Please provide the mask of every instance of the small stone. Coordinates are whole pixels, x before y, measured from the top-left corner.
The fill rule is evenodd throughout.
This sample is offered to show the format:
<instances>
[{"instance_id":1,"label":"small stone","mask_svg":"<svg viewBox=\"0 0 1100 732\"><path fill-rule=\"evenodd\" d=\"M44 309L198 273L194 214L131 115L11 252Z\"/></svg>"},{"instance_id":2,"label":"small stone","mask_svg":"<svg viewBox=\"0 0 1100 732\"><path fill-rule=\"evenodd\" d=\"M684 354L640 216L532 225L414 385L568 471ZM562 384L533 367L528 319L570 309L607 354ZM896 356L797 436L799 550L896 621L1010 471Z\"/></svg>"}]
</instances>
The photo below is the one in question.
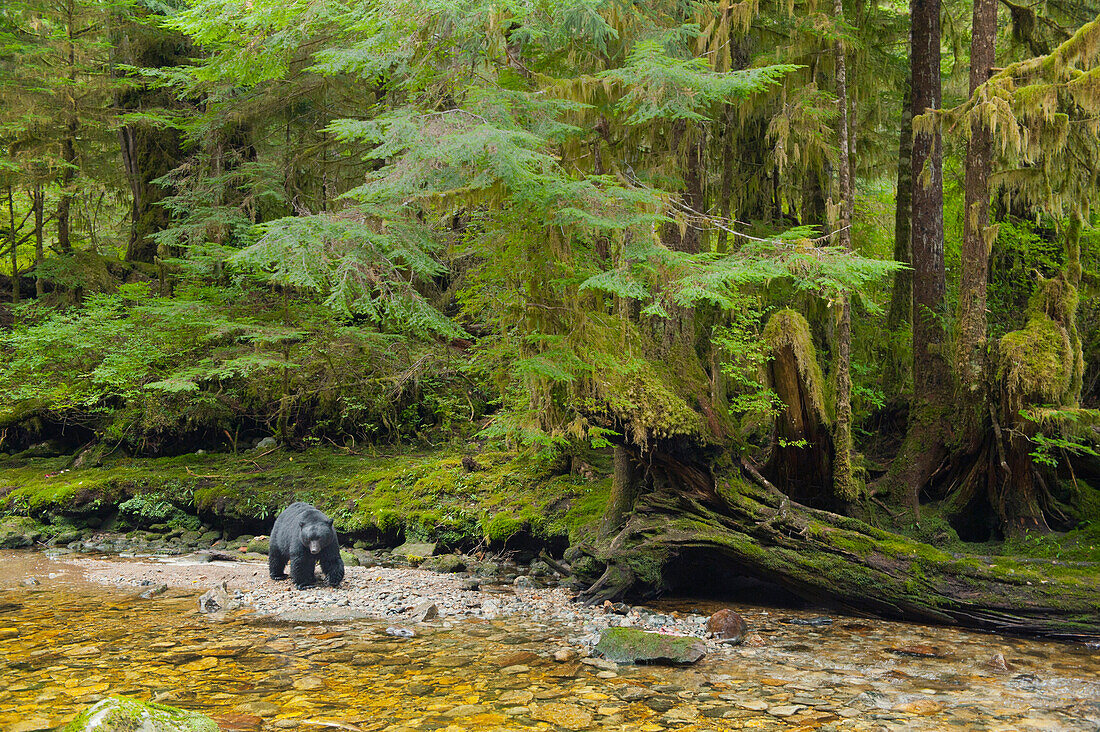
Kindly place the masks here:
<instances>
[{"instance_id":1,"label":"small stone","mask_svg":"<svg viewBox=\"0 0 1100 732\"><path fill-rule=\"evenodd\" d=\"M772 715L782 717L786 717L791 716L806 708L804 705L796 704L785 705L769 707L767 711Z\"/></svg>"},{"instance_id":2,"label":"small stone","mask_svg":"<svg viewBox=\"0 0 1100 732\"><path fill-rule=\"evenodd\" d=\"M925 716L935 714L943 710L945 704L931 699L918 699L912 701L896 705L891 709L894 711L921 716Z\"/></svg>"},{"instance_id":3,"label":"small stone","mask_svg":"<svg viewBox=\"0 0 1100 732\"><path fill-rule=\"evenodd\" d=\"M241 704L236 707L236 711L263 717L272 717L279 713L280 707L272 702L264 701L253 701Z\"/></svg>"},{"instance_id":4,"label":"small stone","mask_svg":"<svg viewBox=\"0 0 1100 732\"><path fill-rule=\"evenodd\" d=\"M676 705L676 699L668 696L653 696L644 701L645 705L654 711L661 713L667 712Z\"/></svg>"},{"instance_id":5,"label":"small stone","mask_svg":"<svg viewBox=\"0 0 1100 732\"><path fill-rule=\"evenodd\" d=\"M618 673L613 671L605 670L601 670L596 673L597 678L605 679L609 679L618 677Z\"/></svg>"},{"instance_id":6,"label":"small stone","mask_svg":"<svg viewBox=\"0 0 1100 732\"><path fill-rule=\"evenodd\" d=\"M324 684L321 678L314 676L308 676L294 680L293 684L293 688L307 691L320 689L324 687Z\"/></svg>"},{"instance_id":7,"label":"small stone","mask_svg":"<svg viewBox=\"0 0 1100 732\"><path fill-rule=\"evenodd\" d=\"M148 599L166 592L169 587L165 584L161 583L151 588L146 590L138 595L142 599Z\"/></svg>"},{"instance_id":8,"label":"small stone","mask_svg":"<svg viewBox=\"0 0 1100 732\"><path fill-rule=\"evenodd\" d=\"M439 614L437 605L430 600L426 600L415 607L413 611L413 622L425 622L437 618Z\"/></svg>"},{"instance_id":9,"label":"small stone","mask_svg":"<svg viewBox=\"0 0 1100 732\"><path fill-rule=\"evenodd\" d=\"M1011 671L1015 668L1006 661L1002 653L995 653L992 657L987 660L984 665L988 668L1000 672L1007 672Z\"/></svg>"},{"instance_id":10,"label":"small stone","mask_svg":"<svg viewBox=\"0 0 1100 732\"><path fill-rule=\"evenodd\" d=\"M531 691L525 690L511 690L504 693L500 696L499 701L504 704L519 705L526 705L534 699L534 695Z\"/></svg>"},{"instance_id":11,"label":"small stone","mask_svg":"<svg viewBox=\"0 0 1100 732\"><path fill-rule=\"evenodd\" d=\"M748 700L746 701L738 702L737 706L741 708L753 711L767 711L770 705L764 700Z\"/></svg>"},{"instance_id":12,"label":"small stone","mask_svg":"<svg viewBox=\"0 0 1100 732\"><path fill-rule=\"evenodd\" d=\"M568 662L576 659L578 656L577 652L571 648L566 647L555 650L552 655L553 660L560 663Z\"/></svg>"},{"instance_id":13,"label":"small stone","mask_svg":"<svg viewBox=\"0 0 1100 732\"><path fill-rule=\"evenodd\" d=\"M471 716L485 712L487 708L481 705L467 704L455 706L442 715L447 718L453 718Z\"/></svg>"},{"instance_id":14,"label":"small stone","mask_svg":"<svg viewBox=\"0 0 1100 732\"><path fill-rule=\"evenodd\" d=\"M891 652L903 656L925 658L944 658L945 654L937 647L926 644L914 644L912 645L891 647L887 649Z\"/></svg>"},{"instance_id":15,"label":"small stone","mask_svg":"<svg viewBox=\"0 0 1100 732\"><path fill-rule=\"evenodd\" d=\"M531 667L522 664L518 664L503 668L500 673L504 675L515 675L529 672Z\"/></svg>"},{"instance_id":16,"label":"small stone","mask_svg":"<svg viewBox=\"0 0 1100 732\"><path fill-rule=\"evenodd\" d=\"M627 702L633 702L651 696L652 692L642 687L635 685L625 685L613 689L613 693L621 700Z\"/></svg>"},{"instance_id":17,"label":"small stone","mask_svg":"<svg viewBox=\"0 0 1100 732\"><path fill-rule=\"evenodd\" d=\"M24 586L38 586L42 583L34 576L30 576L22 580L21 584Z\"/></svg>"}]
</instances>

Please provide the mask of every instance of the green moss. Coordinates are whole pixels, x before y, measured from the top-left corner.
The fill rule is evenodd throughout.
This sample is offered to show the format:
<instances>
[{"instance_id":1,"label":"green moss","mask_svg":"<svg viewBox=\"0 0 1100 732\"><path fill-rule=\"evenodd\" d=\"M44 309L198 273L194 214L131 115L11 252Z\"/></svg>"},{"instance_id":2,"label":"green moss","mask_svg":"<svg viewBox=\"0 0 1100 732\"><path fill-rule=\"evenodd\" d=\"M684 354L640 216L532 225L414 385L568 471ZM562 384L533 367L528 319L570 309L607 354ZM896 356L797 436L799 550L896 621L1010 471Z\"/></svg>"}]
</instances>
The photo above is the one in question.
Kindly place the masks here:
<instances>
[{"instance_id":1,"label":"green moss","mask_svg":"<svg viewBox=\"0 0 1100 732\"><path fill-rule=\"evenodd\" d=\"M817 357L808 322L800 313L791 309L783 309L775 313L769 318L762 335L769 351L774 354L787 347L792 350L801 378L806 387L808 401L822 422L826 424L830 422L824 391L825 380Z\"/></svg>"},{"instance_id":2,"label":"green moss","mask_svg":"<svg viewBox=\"0 0 1100 732\"><path fill-rule=\"evenodd\" d=\"M621 663L646 662L661 662L686 663L695 661L703 655L699 646L700 642L698 638L672 636L629 628L616 627L607 629L603 632L595 650L610 660Z\"/></svg>"},{"instance_id":3,"label":"green moss","mask_svg":"<svg viewBox=\"0 0 1100 732\"><path fill-rule=\"evenodd\" d=\"M482 524L483 533L487 541L491 543L503 543L524 529L526 524L523 520L510 513L499 513L484 517Z\"/></svg>"},{"instance_id":4,"label":"green moss","mask_svg":"<svg viewBox=\"0 0 1100 732\"><path fill-rule=\"evenodd\" d=\"M416 538L451 545L475 544L485 537L480 516L509 516L538 538L566 537L576 517L567 518L574 500L607 490L606 483L580 483L571 475L553 476L548 466L515 453L480 451L477 458L482 470L467 472L461 465L462 455L471 452L467 446L430 452L352 455L316 448L303 453L274 452L264 456L237 457L225 454L187 455L170 458L109 460L102 466L62 472L67 459L21 460L19 468L0 463L0 511L41 518L94 512L105 514L122 504L129 513L146 518L137 524L169 522L179 517L170 507L228 519L269 520L294 499L312 502L335 519L337 529L381 541L398 540L405 532ZM494 537L509 533L503 524L493 527Z\"/></svg>"},{"instance_id":5,"label":"green moss","mask_svg":"<svg viewBox=\"0 0 1100 732\"><path fill-rule=\"evenodd\" d=\"M112 697L103 700L81 713L65 727L63 732L128 732L132 730L156 729L165 732L218 732L218 726L213 720L201 714L154 703L141 701L124 697Z\"/></svg>"}]
</instances>

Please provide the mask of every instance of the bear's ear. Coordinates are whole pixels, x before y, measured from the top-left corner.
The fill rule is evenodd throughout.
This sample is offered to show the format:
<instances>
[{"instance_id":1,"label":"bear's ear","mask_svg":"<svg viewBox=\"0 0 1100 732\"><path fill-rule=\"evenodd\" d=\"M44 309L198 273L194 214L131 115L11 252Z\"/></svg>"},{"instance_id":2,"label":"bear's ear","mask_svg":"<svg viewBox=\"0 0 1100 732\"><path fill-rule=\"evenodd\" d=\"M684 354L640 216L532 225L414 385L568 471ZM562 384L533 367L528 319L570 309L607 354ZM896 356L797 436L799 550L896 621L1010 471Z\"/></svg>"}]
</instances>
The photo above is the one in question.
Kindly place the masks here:
<instances>
[{"instance_id":1,"label":"bear's ear","mask_svg":"<svg viewBox=\"0 0 1100 732\"><path fill-rule=\"evenodd\" d=\"M329 518L327 522L331 528L331 525L332 527L334 523L334 519L333 518Z\"/></svg>"},{"instance_id":2,"label":"bear's ear","mask_svg":"<svg viewBox=\"0 0 1100 732\"><path fill-rule=\"evenodd\" d=\"M304 521L306 520L300 520L299 524L299 528L304 528L306 522Z\"/></svg>"}]
</instances>

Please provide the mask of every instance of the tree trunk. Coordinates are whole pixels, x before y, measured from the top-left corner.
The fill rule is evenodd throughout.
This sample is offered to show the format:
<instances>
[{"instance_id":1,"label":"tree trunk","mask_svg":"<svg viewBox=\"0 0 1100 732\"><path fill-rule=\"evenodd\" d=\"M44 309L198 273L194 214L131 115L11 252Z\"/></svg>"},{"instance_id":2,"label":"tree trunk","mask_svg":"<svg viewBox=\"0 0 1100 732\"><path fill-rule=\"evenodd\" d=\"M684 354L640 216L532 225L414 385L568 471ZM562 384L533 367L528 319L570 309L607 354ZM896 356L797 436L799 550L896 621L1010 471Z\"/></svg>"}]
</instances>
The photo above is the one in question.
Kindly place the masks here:
<instances>
[{"instance_id":1,"label":"tree trunk","mask_svg":"<svg viewBox=\"0 0 1100 732\"><path fill-rule=\"evenodd\" d=\"M724 125L721 156L722 164L722 171L718 195L722 227L730 227L730 220L734 164L733 131L732 105L726 105L721 119ZM718 233L716 249L719 254L725 254L729 251L728 238L728 232L723 228Z\"/></svg>"},{"instance_id":2,"label":"tree trunk","mask_svg":"<svg viewBox=\"0 0 1100 732\"><path fill-rule=\"evenodd\" d=\"M12 185L7 186L7 202L9 218L9 239L11 262L11 295L13 304L19 303L21 298L18 262L18 235L15 218Z\"/></svg>"},{"instance_id":3,"label":"tree trunk","mask_svg":"<svg viewBox=\"0 0 1100 732\"><path fill-rule=\"evenodd\" d=\"M77 75L75 54L76 24L74 3L70 0L66 6L67 13L66 24L67 31L68 99L67 103L68 113L61 143L62 151L62 162L59 197L57 213L58 241L59 250L66 255L72 251L71 240L70 214L72 195L71 187L76 174L76 138L79 127L76 96L76 83Z\"/></svg>"},{"instance_id":4,"label":"tree trunk","mask_svg":"<svg viewBox=\"0 0 1100 732\"><path fill-rule=\"evenodd\" d=\"M965 170L965 192L961 270L958 312L958 330L955 358L959 384L967 404L974 408L966 419L972 433L977 431L973 415L985 416L984 401L981 397L985 364L987 283L988 279L989 179L992 150L991 131L978 118L971 123ZM997 0L974 0L971 48L970 93L972 98L978 88L988 80L994 63Z\"/></svg>"},{"instance_id":5,"label":"tree trunk","mask_svg":"<svg viewBox=\"0 0 1100 732\"><path fill-rule=\"evenodd\" d=\"M904 93L898 156L896 198L894 260L908 265L912 262L911 251L912 141L912 113L910 85L907 81ZM888 330L897 331L904 324L909 322L912 308L912 270L907 267L895 273L887 321Z\"/></svg>"},{"instance_id":6,"label":"tree trunk","mask_svg":"<svg viewBox=\"0 0 1100 732\"><path fill-rule=\"evenodd\" d=\"M624 446L616 445L613 449L614 470L610 495L600 523L598 534L599 540L608 540L620 531L640 492L640 487L631 454Z\"/></svg>"},{"instance_id":7,"label":"tree trunk","mask_svg":"<svg viewBox=\"0 0 1100 732\"><path fill-rule=\"evenodd\" d=\"M919 493L946 456L950 430L948 422L949 376L945 354L945 339L942 324L945 282L943 234L942 148L937 121L931 131L915 129L912 146L912 163L911 234L913 269L913 364L914 398L906 437L885 481L896 500L907 506L914 516L919 516ZM911 38L912 104L914 117L939 108L941 96L940 45L940 0L911 0Z\"/></svg>"},{"instance_id":8,"label":"tree trunk","mask_svg":"<svg viewBox=\"0 0 1100 732\"><path fill-rule=\"evenodd\" d=\"M666 585L665 570L674 558L688 552L705 556L708 563L783 586L800 597L848 611L916 621L955 624L1001 632L1027 633L1066 639L1093 640L1100 638L1100 580L1091 564L1058 561L1058 572L1050 572L1045 561L1018 562L1006 557L957 557L930 546L872 527L860 521L795 503L765 482L749 483L736 471L712 479L709 488L699 484L699 476L710 473L656 457L651 468L656 489L639 498L625 528L594 559L606 569L583 596L589 603L622 597L629 589L659 591Z\"/></svg>"},{"instance_id":9,"label":"tree trunk","mask_svg":"<svg viewBox=\"0 0 1100 732\"><path fill-rule=\"evenodd\" d=\"M840 293L838 306L840 310L837 327L836 383L836 416L834 426L833 490L837 500L849 502L856 498L857 490L852 472L851 391L850 359L851 341L851 313L849 293ZM854 209L854 189L851 166L846 59L843 41L838 38L835 49L836 57L836 91L838 99L838 138L839 160L838 180L840 211L838 223L838 245L845 249L851 249L851 226ZM834 0L834 19L838 24L843 22L843 5L841 0Z\"/></svg>"},{"instance_id":10,"label":"tree trunk","mask_svg":"<svg viewBox=\"0 0 1100 732\"><path fill-rule=\"evenodd\" d=\"M32 194L32 204L35 222L35 244L36 296L42 296L45 291L45 282L39 270L44 258L44 205L45 193L42 184L36 184Z\"/></svg>"}]
</instances>

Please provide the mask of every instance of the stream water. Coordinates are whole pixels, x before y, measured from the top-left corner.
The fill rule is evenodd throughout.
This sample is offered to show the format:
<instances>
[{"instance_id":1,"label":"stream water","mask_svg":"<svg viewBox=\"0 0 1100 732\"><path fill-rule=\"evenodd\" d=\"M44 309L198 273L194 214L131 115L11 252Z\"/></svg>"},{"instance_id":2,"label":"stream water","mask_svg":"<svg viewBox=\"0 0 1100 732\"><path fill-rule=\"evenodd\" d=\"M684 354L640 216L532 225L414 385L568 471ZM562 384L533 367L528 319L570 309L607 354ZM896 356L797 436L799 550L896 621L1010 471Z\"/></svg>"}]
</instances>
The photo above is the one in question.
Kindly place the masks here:
<instances>
[{"instance_id":1,"label":"stream water","mask_svg":"<svg viewBox=\"0 0 1100 732\"><path fill-rule=\"evenodd\" d=\"M89 584L73 566L33 553L0 552L0 731L19 732L53 729L105 695L126 695L207 713L228 730L441 730L448 732L539 729L684 730L1100 730L1100 653L1085 646L981 634L956 629L833 616L828 624L817 613L735 604L765 645L735 647L688 667L622 666L615 670L575 662L555 663L546 653L561 646L571 630L530 617L426 626L412 639L385 635L385 624L367 621L293 625L242 613L218 621L197 611L197 593L172 591L144 600L131 592ZM679 600L662 603L662 610L709 611L708 603ZM1002 653L1007 670L989 662ZM28 576L40 577L40 585L23 585Z\"/></svg>"}]
</instances>

